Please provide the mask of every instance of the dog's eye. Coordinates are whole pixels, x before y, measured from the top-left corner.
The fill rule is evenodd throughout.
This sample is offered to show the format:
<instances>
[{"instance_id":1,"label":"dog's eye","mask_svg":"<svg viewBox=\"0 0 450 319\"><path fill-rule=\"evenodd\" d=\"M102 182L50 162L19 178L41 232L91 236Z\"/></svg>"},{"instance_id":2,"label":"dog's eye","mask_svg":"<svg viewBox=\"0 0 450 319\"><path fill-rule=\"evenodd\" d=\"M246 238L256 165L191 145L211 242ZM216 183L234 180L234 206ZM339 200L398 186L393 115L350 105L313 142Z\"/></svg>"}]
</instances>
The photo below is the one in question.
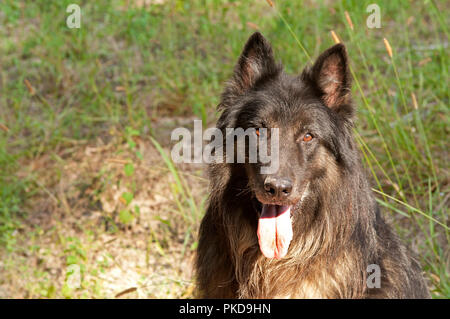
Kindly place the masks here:
<instances>
[{"instance_id":1,"label":"dog's eye","mask_svg":"<svg viewBox=\"0 0 450 319\"><path fill-rule=\"evenodd\" d=\"M305 142L308 142L312 140L313 138L313 137L310 133L306 133L303 138L304 143Z\"/></svg>"}]
</instances>

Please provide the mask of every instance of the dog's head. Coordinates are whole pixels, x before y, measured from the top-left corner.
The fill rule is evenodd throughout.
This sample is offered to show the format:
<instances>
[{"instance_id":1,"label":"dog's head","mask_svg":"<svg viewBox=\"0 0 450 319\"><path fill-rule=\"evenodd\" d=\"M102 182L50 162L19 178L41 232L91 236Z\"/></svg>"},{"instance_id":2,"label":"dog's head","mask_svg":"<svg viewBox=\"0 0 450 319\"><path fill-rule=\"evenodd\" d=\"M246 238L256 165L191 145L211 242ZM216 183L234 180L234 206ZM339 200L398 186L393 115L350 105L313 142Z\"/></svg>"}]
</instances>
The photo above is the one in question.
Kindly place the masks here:
<instances>
[{"instance_id":1,"label":"dog's head","mask_svg":"<svg viewBox=\"0 0 450 319\"><path fill-rule=\"evenodd\" d=\"M265 135L269 148L278 147L277 170L268 174L261 173L261 167L266 165L260 162L244 164L251 190L260 204L260 227L258 232L262 252L268 257L281 257L286 254L292 232L289 216L290 208L298 204L307 194L309 186L316 181L330 177L337 178L340 171L339 167L345 168L351 160L348 150L353 148L351 141L351 132L353 112L350 96L350 77L346 49L342 44L338 44L323 52L312 66L307 68L298 76L291 76L284 73L281 65L275 61L270 44L259 32L251 36L246 44L235 68L233 77L226 87L222 97L221 105L223 112L218 126L248 129L255 128L255 134L260 136L261 128L278 128L278 143L272 144L273 134L269 129ZM264 237L269 238L270 243L264 245Z\"/></svg>"}]
</instances>

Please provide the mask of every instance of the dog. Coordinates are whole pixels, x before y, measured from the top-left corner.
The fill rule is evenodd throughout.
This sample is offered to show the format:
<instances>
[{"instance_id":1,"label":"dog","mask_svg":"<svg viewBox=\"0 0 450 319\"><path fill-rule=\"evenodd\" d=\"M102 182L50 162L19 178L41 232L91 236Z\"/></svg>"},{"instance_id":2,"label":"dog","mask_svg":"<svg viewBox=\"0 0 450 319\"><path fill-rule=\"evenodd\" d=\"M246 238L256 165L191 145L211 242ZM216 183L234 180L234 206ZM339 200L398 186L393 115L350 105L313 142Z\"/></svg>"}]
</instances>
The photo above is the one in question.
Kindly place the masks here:
<instances>
[{"instance_id":1,"label":"dog","mask_svg":"<svg viewBox=\"0 0 450 319\"><path fill-rule=\"evenodd\" d=\"M248 40L235 67L233 76L224 89L219 106L221 113L216 126L225 133L226 128L254 128L257 135L260 128L279 128L279 168L273 175L260 173L261 163L240 163L216 162L209 165L210 189L209 205L200 225L195 266L198 298L430 298L420 265L382 217L361 164L357 146L352 135L354 124L355 110L351 100L351 77L346 49L343 44L337 44L323 52L311 66L306 67L300 75L292 76L284 73L282 65L274 60L271 44L257 31Z\"/></svg>"}]
</instances>

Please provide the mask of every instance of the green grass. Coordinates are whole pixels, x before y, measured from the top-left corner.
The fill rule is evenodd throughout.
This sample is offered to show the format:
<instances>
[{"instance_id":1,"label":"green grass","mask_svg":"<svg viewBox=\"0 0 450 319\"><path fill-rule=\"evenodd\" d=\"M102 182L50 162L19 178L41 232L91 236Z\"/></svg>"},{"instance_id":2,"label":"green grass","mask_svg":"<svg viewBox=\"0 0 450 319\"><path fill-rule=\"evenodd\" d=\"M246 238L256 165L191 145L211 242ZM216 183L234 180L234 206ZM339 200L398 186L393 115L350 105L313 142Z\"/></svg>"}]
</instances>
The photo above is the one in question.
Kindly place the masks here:
<instances>
[{"instance_id":1,"label":"green grass","mask_svg":"<svg viewBox=\"0 0 450 319\"><path fill-rule=\"evenodd\" d=\"M448 102L448 11L441 1L379 1L382 29L368 29L365 24L368 14L365 9L372 1L276 1L275 10L264 1L220 1L216 0L172 1L143 9L132 5L133 1L79 1L82 17L80 30L65 27L66 8L72 1L7 1L0 2L0 124L8 128L0 128L0 249L3 254L24 249L15 235L33 209L33 200L38 194L63 205L59 197L52 199L56 186L33 173L23 174L21 169L42 156L53 156L56 162L63 151L81 143L88 143L115 130L128 144L134 136L145 136L148 131L161 154L166 154L163 147L169 143L156 134L159 118L196 115L210 125L216 118L215 107L218 103L221 90L246 40L256 26L272 42L277 58L281 60L288 72L297 73L323 50L335 43L329 33L332 29L347 46L351 61L354 100L358 108L358 120L355 132L368 171L372 174L375 193L386 214L391 216L399 234L420 253L421 262L436 298L450 298L448 242L450 238L448 226ZM174 217L181 216L188 228L183 243L184 249L195 248L195 231L203 209L204 196L196 199L183 178L183 172L164 155L162 159L173 178ZM137 172L132 165L141 160L136 153L124 172L127 177L127 206L132 200L136 186L133 182ZM29 288L31 296L67 296L68 292L59 293L50 283L47 290L35 285ZM129 220L138 212L132 205L121 213L122 219ZM383 38L387 38L394 52L391 59L385 49ZM345 10L350 14L354 27L352 31L345 18ZM34 272L37 279L46 275L38 268ZM138 151L129 145L133 153Z\"/></svg>"}]
</instances>

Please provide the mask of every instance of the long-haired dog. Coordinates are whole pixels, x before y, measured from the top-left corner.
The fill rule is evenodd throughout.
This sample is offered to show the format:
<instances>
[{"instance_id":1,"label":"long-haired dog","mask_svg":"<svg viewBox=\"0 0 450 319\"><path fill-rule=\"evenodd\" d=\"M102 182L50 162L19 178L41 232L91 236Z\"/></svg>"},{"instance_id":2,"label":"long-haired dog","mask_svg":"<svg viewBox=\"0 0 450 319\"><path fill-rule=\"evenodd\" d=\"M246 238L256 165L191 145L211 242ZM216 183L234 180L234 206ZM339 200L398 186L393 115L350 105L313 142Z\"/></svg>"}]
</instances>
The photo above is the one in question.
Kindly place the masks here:
<instances>
[{"instance_id":1,"label":"long-haired dog","mask_svg":"<svg viewBox=\"0 0 450 319\"><path fill-rule=\"evenodd\" d=\"M381 215L363 170L352 134L355 109L351 102L351 79L345 46L338 44L323 52L312 66L306 68L299 76L291 76L284 73L281 65L275 61L270 44L259 32L249 38L234 70L234 74L224 90L219 108L222 112L216 126L225 133L226 128L254 128L257 135L260 128L279 128L279 169L273 174L260 173L261 163L238 163L216 162L210 166L211 191L208 209L201 223L196 263L196 275L199 297L214 298L426 298L430 296L422 275L420 266Z\"/></svg>"}]
</instances>

